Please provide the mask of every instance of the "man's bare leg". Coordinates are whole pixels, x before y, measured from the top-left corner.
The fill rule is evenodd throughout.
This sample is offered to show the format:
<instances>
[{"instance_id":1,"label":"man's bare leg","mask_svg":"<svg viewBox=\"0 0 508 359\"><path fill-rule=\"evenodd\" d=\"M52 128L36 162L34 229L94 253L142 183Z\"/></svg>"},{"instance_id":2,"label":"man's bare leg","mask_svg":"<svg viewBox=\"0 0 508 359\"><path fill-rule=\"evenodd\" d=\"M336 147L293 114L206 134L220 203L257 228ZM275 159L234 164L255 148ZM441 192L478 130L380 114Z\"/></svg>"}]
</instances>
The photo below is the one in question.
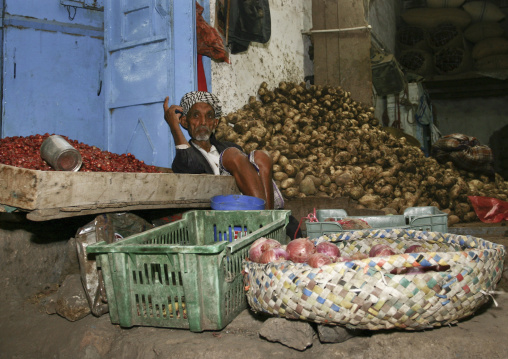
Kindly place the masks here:
<instances>
[{"instance_id":1,"label":"man's bare leg","mask_svg":"<svg viewBox=\"0 0 508 359\"><path fill-rule=\"evenodd\" d=\"M255 161L259 169L259 176L261 180L265 193L267 206L265 207L268 209L274 209L274 191L273 187L272 178L273 164L271 156L267 152L260 150L256 150L254 154Z\"/></svg>"},{"instance_id":2,"label":"man's bare leg","mask_svg":"<svg viewBox=\"0 0 508 359\"><path fill-rule=\"evenodd\" d=\"M227 148L222 155L222 163L226 170L234 176L237 186L243 194L259 198L265 200L265 209L273 209L273 188L271 195L267 198L263 180L262 178L255 168L249 161L248 157L239 150L235 148ZM263 171L265 176L267 172L266 167ZM270 176L270 189L272 186ZM264 164L267 161L263 161Z\"/></svg>"}]
</instances>

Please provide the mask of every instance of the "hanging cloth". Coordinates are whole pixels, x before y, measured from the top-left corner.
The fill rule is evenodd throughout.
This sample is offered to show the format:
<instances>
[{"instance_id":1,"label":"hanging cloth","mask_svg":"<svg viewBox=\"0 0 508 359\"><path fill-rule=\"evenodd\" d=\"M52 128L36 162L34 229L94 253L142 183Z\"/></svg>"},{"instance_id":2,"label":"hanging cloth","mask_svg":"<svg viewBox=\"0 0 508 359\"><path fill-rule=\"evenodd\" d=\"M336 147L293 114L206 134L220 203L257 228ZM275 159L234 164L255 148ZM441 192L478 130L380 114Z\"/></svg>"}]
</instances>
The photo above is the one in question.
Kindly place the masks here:
<instances>
[{"instance_id":1,"label":"hanging cloth","mask_svg":"<svg viewBox=\"0 0 508 359\"><path fill-rule=\"evenodd\" d=\"M202 59L202 55L198 53L197 58L197 65L198 91L203 91L207 92L207 83L203 64Z\"/></svg>"},{"instance_id":2,"label":"hanging cloth","mask_svg":"<svg viewBox=\"0 0 508 359\"><path fill-rule=\"evenodd\" d=\"M230 7L228 41L232 55L247 50L250 42L266 43L270 39L271 33L271 20L268 0L228 0L231 2Z\"/></svg>"}]
</instances>

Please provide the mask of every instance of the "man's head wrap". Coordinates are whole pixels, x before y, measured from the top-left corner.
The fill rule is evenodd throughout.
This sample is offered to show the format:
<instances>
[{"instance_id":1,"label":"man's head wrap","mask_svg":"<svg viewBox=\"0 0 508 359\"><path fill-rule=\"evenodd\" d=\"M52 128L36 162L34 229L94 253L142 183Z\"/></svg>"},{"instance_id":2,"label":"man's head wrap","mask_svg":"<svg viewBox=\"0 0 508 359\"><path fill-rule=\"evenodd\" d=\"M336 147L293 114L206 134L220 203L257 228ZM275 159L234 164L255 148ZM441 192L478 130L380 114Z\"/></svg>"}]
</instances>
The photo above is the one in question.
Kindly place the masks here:
<instances>
[{"instance_id":1,"label":"man's head wrap","mask_svg":"<svg viewBox=\"0 0 508 359\"><path fill-rule=\"evenodd\" d=\"M188 112L192 107L195 104L200 102L209 104L214 110L215 118L219 118L222 113L221 104L218 98L213 94L208 92L200 91L194 91L186 94L182 97L180 105L183 109L183 115L186 116Z\"/></svg>"}]
</instances>

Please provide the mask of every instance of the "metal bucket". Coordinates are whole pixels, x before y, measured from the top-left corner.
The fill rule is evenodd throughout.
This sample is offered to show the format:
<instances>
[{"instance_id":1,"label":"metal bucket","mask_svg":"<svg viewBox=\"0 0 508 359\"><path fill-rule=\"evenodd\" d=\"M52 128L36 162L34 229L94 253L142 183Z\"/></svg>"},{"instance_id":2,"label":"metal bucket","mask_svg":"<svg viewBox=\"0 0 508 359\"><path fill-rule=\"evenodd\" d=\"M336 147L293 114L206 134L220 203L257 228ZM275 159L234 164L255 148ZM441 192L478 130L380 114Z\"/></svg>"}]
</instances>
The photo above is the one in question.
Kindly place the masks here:
<instances>
[{"instance_id":1,"label":"metal bucket","mask_svg":"<svg viewBox=\"0 0 508 359\"><path fill-rule=\"evenodd\" d=\"M42 143L40 151L42 158L47 162L56 170L61 171L78 171L82 164L82 158L80 152L70 144L62 137L58 135L51 135Z\"/></svg>"}]
</instances>

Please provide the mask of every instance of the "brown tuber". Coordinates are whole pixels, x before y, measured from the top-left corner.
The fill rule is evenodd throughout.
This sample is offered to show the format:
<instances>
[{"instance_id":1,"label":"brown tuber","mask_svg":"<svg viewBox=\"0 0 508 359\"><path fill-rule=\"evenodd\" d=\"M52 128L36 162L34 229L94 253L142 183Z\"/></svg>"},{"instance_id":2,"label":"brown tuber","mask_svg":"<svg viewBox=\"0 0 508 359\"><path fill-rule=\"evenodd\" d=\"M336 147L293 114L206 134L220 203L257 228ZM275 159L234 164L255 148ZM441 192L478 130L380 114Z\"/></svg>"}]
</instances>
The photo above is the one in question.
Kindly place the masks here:
<instances>
[{"instance_id":1,"label":"brown tuber","mask_svg":"<svg viewBox=\"0 0 508 359\"><path fill-rule=\"evenodd\" d=\"M307 176L300 182L299 187L300 192L305 194L306 195L311 195L316 194L317 190L314 182L310 176Z\"/></svg>"}]
</instances>

